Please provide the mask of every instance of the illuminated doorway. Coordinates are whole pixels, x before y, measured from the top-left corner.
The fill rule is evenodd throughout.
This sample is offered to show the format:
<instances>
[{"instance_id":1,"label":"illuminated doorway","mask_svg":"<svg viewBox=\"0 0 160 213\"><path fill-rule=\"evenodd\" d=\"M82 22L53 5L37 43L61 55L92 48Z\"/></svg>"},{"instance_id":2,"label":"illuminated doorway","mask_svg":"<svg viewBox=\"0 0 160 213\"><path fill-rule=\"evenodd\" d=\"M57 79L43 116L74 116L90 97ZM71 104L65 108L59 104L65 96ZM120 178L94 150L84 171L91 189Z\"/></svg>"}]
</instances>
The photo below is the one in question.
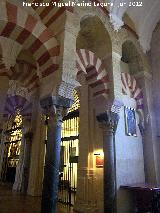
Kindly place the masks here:
<instances>
[{"instance_id":1,"label":"illuminated doorway","mask_svg":"<svg viewBox=\"0 0 160 213\"><path fill-rule=\"evenodd\" d=\"M77 179L77 168L79 152L79 113L80 103L79 98L76 91L74 91L74 102L67 115L67 116L64 117L62 126L61 139L61 158L60 171L59 192L59 202L70 205L74 205L76 199Z\"/></svg>"},{"instance_id":2,"label":"illuminated doorway","mask_svg":"<svg viewBox=\"0 0 160 213\"><path fill-rule=\"evenodd\" d=\"M16 172L16 168L18 164L19 160L20 153L20 149L22 138L22 117L19 110L17 110L14 116L11 116L6 124L5 130L4 134L5 133L4 141L3 142L5 146L4 151L3 158L3 162L1 176L1 181L6 182L14 183L15 179Z\"/></svg>"}]
</instances>

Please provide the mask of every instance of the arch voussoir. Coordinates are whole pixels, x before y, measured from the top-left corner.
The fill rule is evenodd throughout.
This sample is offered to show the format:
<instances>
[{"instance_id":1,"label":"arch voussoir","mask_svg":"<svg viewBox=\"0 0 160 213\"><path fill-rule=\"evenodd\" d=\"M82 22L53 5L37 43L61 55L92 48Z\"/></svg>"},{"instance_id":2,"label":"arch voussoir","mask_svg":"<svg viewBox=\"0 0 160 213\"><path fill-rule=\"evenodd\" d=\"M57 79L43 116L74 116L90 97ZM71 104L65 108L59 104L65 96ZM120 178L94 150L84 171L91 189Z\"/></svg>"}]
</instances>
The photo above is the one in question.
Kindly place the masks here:
<instances>
[{"instance_id":1,"label":"arch voussoir","mask_svg":"<svg viewBox=\"0 0 160 213\"><path fill-rule=\"evenodd\" d=\"M0 15L0 23L1 27L0 36L1 36L13 39L21 45L22 45L24 49L28 49L33 55L35 59L38 63L39 65L42 78L54 72L58 69L58 65L57 58L59 55L59 45L55 37L54 36L44 24L31 15L29 14L21 8L11 3L7 2L1 2L0 5L1 11L2 11Z\"/></svg>"},{"instance_id":2,"label":"arch voussoir","mask_svg":"<svg viewBox=\"0 0 160 213\"><path fill-rule=\"evenodd\" d=\"M93 90L93 97L96 97L101 95L107 98L109 94L109 77L104 65L101 59L97 57L96 56L94 53L88 50L84 49L78 49L76 55L77 56L76 61L77 74L78 76L85 72L86 76L86 80Z\"/></svg>"}]
</instances>

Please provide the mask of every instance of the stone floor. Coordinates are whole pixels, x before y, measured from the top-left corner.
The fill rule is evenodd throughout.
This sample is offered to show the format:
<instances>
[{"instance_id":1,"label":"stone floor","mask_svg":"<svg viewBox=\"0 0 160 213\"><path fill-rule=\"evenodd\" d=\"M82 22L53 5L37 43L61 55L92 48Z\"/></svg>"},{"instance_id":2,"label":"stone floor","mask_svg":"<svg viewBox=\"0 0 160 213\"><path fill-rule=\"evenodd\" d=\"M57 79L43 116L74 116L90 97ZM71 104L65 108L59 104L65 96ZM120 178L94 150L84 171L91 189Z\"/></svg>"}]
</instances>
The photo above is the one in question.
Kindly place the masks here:
<instances>
[{"instance_id":1,"label":"stone floor","mask_svg":"<svg viewBox=\"0 0 160 213\"><path fill-rule=\"evenodd\" d=\"M11 187L11 186L4 184L0 184L0 213L40 213L40 197L38 197L26 196L16 192L12 192ZM72 213L72 209L71 209L68 207L61 205L63 204L58 204L57 213Z\"/></svg>"}]
</instances>

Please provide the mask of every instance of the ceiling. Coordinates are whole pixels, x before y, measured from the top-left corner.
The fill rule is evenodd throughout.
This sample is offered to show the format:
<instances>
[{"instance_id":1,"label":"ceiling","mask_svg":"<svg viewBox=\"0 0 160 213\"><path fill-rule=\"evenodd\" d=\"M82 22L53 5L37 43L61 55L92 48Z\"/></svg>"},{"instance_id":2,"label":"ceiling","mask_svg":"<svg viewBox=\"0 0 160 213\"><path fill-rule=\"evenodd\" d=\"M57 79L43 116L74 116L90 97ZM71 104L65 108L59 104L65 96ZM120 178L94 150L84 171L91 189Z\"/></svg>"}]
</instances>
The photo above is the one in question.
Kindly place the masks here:
<instances>
[{"instance_id":1,"label":"ceiling","mask_svg":"<svg viewBox=\"0 0 160 213\"><path fill-rule=\"evenodd\" d=\"M114 26L115 30L118 30L123 24L122 20L125 13L129 14L128 15L132 20L135 26L137 34L138 34L140 43L142 47L144 52L146 52L150 50L150 44L152 36L152 34L156 26L160 19L160 0L138 0L140 1L134 0L108 0L108 2L113 3L113 6L110 6L110 17L111 21ZM141 6L129 6L129 4L134 5L134 2L139 2ZM122 6L120 6L120 2L121 3L126 3Z\"/></svg>"},{"instance_id":2,"label":"ceiling","mask_svg":"<svg viewBox=\"0 0 160 213\"><path fill-rule=\"evenodd\" d=\"M146 52L150 50L150 46L152 35L153 32L156 26L160 19L160 0L96 0L96 2L105 2L110 3L106 10L109 10L110 20L113 25L115 30L118 30L122 27L124 23L123 21L124 15L128 15L134 24L137 35L138 33L139 40L144 52ZM44 24L52 30L54 22L59 18L62 21L61 11L60 13L61 8L43 7L37 7L31 6L33 7L23 7L23 9L28 10L28 12L35 16L39 19L42 19ZM17 4L15 5L18 5L22 7L22 1L20 0L11 0L9 1ZM52 2L52 0L42 0L42 2ZM35 0L27 0L27 2L38 2ZM138 7L136 2L138 2L139 6ZM83 1L81 0L75 0L78 1ZM2 0L0 1L4 1L6 0ZM63 1L67 1L69 0L65 0ZM93 1L95 0L91 0L89 1Z\"/></svg>"}]
</instances>

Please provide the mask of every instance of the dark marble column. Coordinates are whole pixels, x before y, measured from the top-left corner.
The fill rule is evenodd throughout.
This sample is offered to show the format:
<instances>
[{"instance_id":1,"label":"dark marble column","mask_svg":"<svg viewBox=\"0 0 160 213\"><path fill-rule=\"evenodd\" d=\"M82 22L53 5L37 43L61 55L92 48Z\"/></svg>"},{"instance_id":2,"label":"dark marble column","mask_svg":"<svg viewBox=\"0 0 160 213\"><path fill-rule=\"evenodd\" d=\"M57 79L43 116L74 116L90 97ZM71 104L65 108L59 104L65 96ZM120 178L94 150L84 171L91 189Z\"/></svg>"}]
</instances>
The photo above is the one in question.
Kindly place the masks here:
<instances>
[{"instance_id":1,"label":"dark marble column","mask_svg":"<svg viewBox=\"0 0 160 213\"><path fill-rule=\"evenodd\" d=\"M32 141L33 133L30 131L29 131L25 133L24 136L25 143L24 152L24 158L23 162L24 166L23 170L22 183L21 191L25 193L27 192L29 177L30 161L31 153Z\"/></svg>"},{"instance_id":2,"label":"dark marble column","mask_svg":"<svg viewBox=\"0 0 160 213\"><path fill-rule=\"evenodd\" d=\"M41 104L42 108L46 111L48 118L47 142L46 147L46 156L45 161L44 176L43 185L42 196L41 209L41 213L56 213L56 207L58 194L59 172L60 158L60 154L61 132L61 128L62 120L66 110L67 109L71 106L72 101L69 99L61 98L63 97L49 97L45 99L41 100Z\"/></svg>"},{"instance_id":3,"label":"dark marble column","mask_svg":"<svg viewBox=\"0 0 160 213\"><path fill-rule=\"evenodd\" d=\"M107 113L98 114L97 119L100 123L100 127L102 128L103 132L103 140L104 160L104 213L115 213L116 211L116 190L117 192L116 185L116 162L115 143L115 133L119 118L118 114L110 112L105 112Z\"/></svg>"}]
</instances>

